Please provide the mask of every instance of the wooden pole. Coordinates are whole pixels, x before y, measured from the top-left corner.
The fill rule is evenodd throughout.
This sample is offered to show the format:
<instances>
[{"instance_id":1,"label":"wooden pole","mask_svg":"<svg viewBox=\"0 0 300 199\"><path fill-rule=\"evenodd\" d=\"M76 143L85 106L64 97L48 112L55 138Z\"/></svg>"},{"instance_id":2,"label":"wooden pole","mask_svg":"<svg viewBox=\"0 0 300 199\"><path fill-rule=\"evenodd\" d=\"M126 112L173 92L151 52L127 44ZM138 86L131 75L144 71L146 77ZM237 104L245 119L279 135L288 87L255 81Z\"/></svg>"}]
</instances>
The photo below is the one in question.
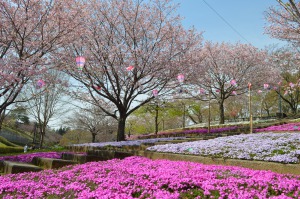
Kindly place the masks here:
<instances>
[{"instance_id":1,"label":"wooden pole","mask_svg":"<svg viewBox=\"0 0 300 199\"><path fill-rule=\"evenodd\" d=\"M248 83L249 95L249 121L250 129L250 133L253 133L253 121L252 118L253 120L252 115L251 98L251 83Z\"/></svg>"},{"instance_id":2,"label":"wooden pole","mask_svg":"<svg viewBox=\"0 0 300 199\"><path fill-rule=\"evenodd\" d=\"M209 90L209 96L208 103L209 101L208 105L209 109L208 118L208 133L210 133L210 127L211 113L211 106L210 102L211 98L211 93Z\"/></svg>"}]
</instances>

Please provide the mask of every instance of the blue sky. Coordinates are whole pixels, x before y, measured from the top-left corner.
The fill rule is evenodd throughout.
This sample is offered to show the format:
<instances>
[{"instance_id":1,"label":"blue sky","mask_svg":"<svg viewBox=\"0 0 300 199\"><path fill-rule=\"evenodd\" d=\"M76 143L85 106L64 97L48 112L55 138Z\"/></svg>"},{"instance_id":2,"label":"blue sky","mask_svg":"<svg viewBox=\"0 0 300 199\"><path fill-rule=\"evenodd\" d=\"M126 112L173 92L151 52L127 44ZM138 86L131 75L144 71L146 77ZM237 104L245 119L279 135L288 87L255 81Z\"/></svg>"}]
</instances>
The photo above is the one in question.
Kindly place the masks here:
<instances>
[{"instance_id":1,"label":"blue sky","mask_svg":"<svg viewBox=\"0 0 300 199\"><path fill-rule=\"evenodd\" d=\"M180 7L178 9L178 13L184 18L183 23L185 27L194 26L199 31L204 31L204 39L215 42L229 42L234 43L239 41L244 44L248 42L259 48L263 48L268 45L275 44L284 44L280 41L269 37L269 35L264 34L264 26L268 24L264 17L264 12L271 6L278 6L277 0L205 0L208 4L222 16L235 29L248 41L246 41L219 17L211 8L207 6L203 0L174 0L175 3L180 3Z\"/></svg>"}]
</instances>

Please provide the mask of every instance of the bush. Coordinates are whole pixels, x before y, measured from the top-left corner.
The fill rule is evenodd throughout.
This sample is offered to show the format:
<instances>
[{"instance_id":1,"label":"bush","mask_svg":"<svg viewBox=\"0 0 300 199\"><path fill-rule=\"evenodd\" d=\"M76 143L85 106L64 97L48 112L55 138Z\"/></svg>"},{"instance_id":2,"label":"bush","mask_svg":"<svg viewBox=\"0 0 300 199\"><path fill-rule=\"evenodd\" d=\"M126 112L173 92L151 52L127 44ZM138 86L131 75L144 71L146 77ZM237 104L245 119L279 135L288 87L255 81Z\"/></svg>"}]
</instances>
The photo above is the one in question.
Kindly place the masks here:
<instances>
[{"instance_id":1,"label":"bush","mask_svg":"<svg viewBox=\"0 0 300 199\"><path fill-rule=\"evenodd\" d=\"M15 145L17 144L12 143L3 137L0 136L0 143L2 143L8 146L14 147L18 147L20 145Z\"/></svg>"},{"instance_id":2,"label":"bush","mask_svg":"<svg viewBox=\"0 0 300 199\"><path fill-rule=\"evenodd\" d=\"M23 147L0 147L0 156L1 154L14 153L20 153L24 151Z\"/></svg>"}]
</instances>

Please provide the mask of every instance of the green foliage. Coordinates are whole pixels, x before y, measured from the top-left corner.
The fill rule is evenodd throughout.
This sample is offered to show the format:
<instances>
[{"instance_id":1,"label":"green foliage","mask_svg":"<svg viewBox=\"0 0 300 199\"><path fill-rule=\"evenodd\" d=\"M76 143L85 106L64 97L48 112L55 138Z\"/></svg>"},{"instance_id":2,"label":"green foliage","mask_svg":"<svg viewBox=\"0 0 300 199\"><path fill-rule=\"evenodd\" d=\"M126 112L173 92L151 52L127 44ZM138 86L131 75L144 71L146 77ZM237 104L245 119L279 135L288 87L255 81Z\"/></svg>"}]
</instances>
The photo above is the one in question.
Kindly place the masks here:
<instances>
[{"instance_id":1,"label":"green foliage","mask_svg":"<svg viewBox=\"0 0 300 199\"><path fill-rule=\"evenodd\" d=\"M140 191L136 191L131 194L133 198L139 198L141 195L143 191L141 189Z\"/></svg>"},{"instance_id":2,"label":"green foliage","mask_svg":"<svg viewBox=\"0 0 300 199\"><path fill-rule=\"evenodd\" d=\"M0 147L5 147L8 146L4 144L0 142Z\"/></svg>"},{"instance_id":3,"label":"green foliage","mask_svg":"<svg viewBox=\"0 0 300 199\"><path fill-rule=\"evenodd\" d=\"M27 111L25 107L21 106L19 106L17 107L10 112L9 117L11 117L15 119L15 120L19 120L21 121L25 124L29 124L30 123L29 118L27 115Z\"/></svg>"},{"instance_id":4,"label":"green foliage","mask_svg":"<svg viewBox=\"0 0 300 199\"><path fill-rule=\"evenodd\" d=\"M4 124L2 127L2 129L13 133L23 137L25 138L32 139L32 138L29 134L29 132L21 131L23 130L7 125L8 124Z\"/></svg>"},{"instance_id":5,"label":"green foliage","mask_svg":"<svg viewBox=\"0 0 300 199\"><path fill-rule=\"evenodd\" d=\"M23 147L12 147L6 146L8 147L0 147L0 154L16 153L20 153L23 152L24 148L23 150Z\"/></svg>"},{"instance_id":6,"label":"green foliage","mask_svg":"<svg viewBox=\"0 0 300 199\"><path fill-rule=\"evenodd\" d=\"M166 129L175 128L182 126L182 122L184 106L183 103L178 101L174 102L168 102L158 101L156 105L156 103L147 104L141 107L133 113L127 121L126 128L126 132L130 132L132 134L142 134L153 133L155 130L155 119L157 112L158 114L157 122L158 126L158 132ZM186 108L186 118L188 118L188 111ZM187 102L186 107L188 107L188 104L193 102Z\"/></svg>"},{"instance_id":7,"label":"green foliage","mask_svg":"<svg viewBox=\"0 0 300 199\"><path fill-rule=\"evenodd\" d=\"M17 145L8 141L8 140L3 137L0 136L0 143L4 144L4 145L13 147L17 147L20 145Z\"/></svg>"},{"instance_id":8,"label":"green foliage","mask_svg":"<svg viewBox=\"0 0 300 199\"><path fill-rule=\"evenodd\" d=\"M75 130L71 130L64 134L62 138L61 139L59 144L62 146L66 146L72 144L77 144L91 142L92 138L91 133L77 129Z\"/></svg>"},{"instance_id":9,"label":"green foliage","mask_svg":"<svg viewBox=\"0 0 300 199\"><path fill-rule=\"evenodd\" d=\"M1 147L0 145L0 155L5 156L16 155L20 154L24 154L24 148L22 147ZM53 147L42 149L38 149L30 150L29 148L28 152L61 152L70 151L62 146L55 146ZM6 151L7 152L2 152L2 151Z\"/></svg>"},{"instance_id":10,"label":"green foliage","mask_svg":"<svg viewBox=\"0 0 300 199\"><path fill-rule=\"evenodd\" d=\"M71 129L68 127L60 127L59 129L55 130L55 132L61 135L63 135L68 131Z\"/></svg>"},{"instance_id":11,"label":"green foliage","mask_svg":"<svg viewBox=\"0 0 300 199\"><path fill-rule=\"evenodd\" d=\"M181 192L180 197L182 199L193 199L200 196L200 198L211 198L215 199L220 197L220 195L219 191L215 190L211 190L210 193L212 194L208 195L205 195L203 190L201 189L193 189L189 190L185 192Z\"/></svg>"},{"instance_id":12,"label":"green foliage","mask_svg":"<svg viewBox=\"0 0 300 199\"><path fill-rule=\"evenodd\" d=\"M281 154L285 154L285 152L281 149L277 149L279 150L274 150L273 149L272 154L276 155L279 154L283 155Z\"/></svg>"},{"instance_id":13,"label":"green foliage","mask_svg":"<svg viewBox=\"0 0 300 199\"><path fill-rule=\"evenodd\" d=\"M50 147L51 152L52 151L57 151L57 152L61 151L65 151L66 149L64 146L56 145L52 147Z\"/></svg>"}]
</instances>

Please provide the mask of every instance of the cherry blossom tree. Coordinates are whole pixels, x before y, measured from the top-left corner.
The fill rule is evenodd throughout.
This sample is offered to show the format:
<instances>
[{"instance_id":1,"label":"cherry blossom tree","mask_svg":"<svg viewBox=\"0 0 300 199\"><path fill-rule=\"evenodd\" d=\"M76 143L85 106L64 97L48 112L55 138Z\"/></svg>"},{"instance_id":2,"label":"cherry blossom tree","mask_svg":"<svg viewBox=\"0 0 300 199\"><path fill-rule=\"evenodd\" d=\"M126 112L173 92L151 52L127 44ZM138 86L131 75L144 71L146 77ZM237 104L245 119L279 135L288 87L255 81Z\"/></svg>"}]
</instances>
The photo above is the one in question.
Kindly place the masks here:
<instances>
[{"instance_id":1,"label":"cherry blossom tree","mask_svg":"<svg viewBox=\"0 0 300 199\"><path fill-rule=\"evenodd\" d=\"M289 106L292 114L297 114L298 105L300 102L300 74L299 65L300 55L298 51L294 48L288 47L284 47L270 52L272 56L272 61L274 62L274 66L280 71L281 78L277 85L270 85L270 87L275 87L279 89L274 89L274 92L276 92L282 100L285 103Z\"/></svg>"},{"instance_id":2,"label":"cherry blossom tree","mask_svg":"<svg viewBox=\"0 0 300 199\"><path fill-rule=\"evenodd\" d=\"M189 60L190 52L198 48L201 41L201 33L197 33L194 29L186 30L182 27L180 17L175 14L176 6L171 5L169 0L150 1L132 0L123 1L113 0L105 1L91 1L87 7L90 14L84 21L85 32L80 39L67 49L70 53L65 56L65 61L61 65L66 66L65 71L76 80L81 83L78 90L74 90L73 94L80 98L97 106L108 115L112 117L118 121L118 126L117 141L125 140L125 126L126 118L134 111L154 98L152 92L155 88L160 96L167 93L177 84L176 76L186 68L190 66ZM85 64L77 68L75 64L75 57L80 55L86 59ZM109 110L104 107L110 106Z\"/></svg>"},{"instance_id":3,"label":"cherry blossom tree","mask_svg":"<svg viewBox=\"0 0 300 199\"><path fill-rule=\"evenodd\" d=\"M275 7L271 7L266 13L266 18L269 23L265 28L266 32L266 33L275 38L290 42L296 44L296 46L299 46L300 39L299 35L300 15L300 2L295 2L295 0L281 1L283 0L276 0L279 4L279 6Z\"/></svg>"},{"instance_id":4,"label":"cherry blossom tree","mask_svg":"<svg viewBox=\"0 0 300 199\"><path fill-rule=\"evenodd\" d=\"M76 27L81 23L80 19L82 15L81 6L76 0L57 1L49 0L24 0L20 1L14 0L0 0L0 65L1 69L0 74L0 116L7 107L16 102L23 102L29 99L17 99L18 96L29 81L37 81L40 74L46 73L51 61L51 53L59 50L66 44L70 43L77 35L76 31L81 31Z\"/></svg>"},{"instance_id":5,"label":"cherry blossom tree","mask_svg":"<svg viewBox=\"0 0 300 199\"><path fill-rule=\"evenodd\" d=\"M201 52L203 56L199 56L199 63L195 65L193 70L194 72L190 74L190 81L197 90L197 97L201 98L200 94L210 95L210 99L215 99L219 106L219 114L220 124L223 124L225 119L224 114L224 102L225 100L248 92L249 82L251 85L251 89L255 89L260 86L264 82L272 82L279 79L278 71L277 71L272 67L271 62L268 62L268 56L266 52L258 49L249 44L244 44L238 43L234 44L224 43L217 43L207 42L204 46Z\"/></svg>"}]
</instances>

